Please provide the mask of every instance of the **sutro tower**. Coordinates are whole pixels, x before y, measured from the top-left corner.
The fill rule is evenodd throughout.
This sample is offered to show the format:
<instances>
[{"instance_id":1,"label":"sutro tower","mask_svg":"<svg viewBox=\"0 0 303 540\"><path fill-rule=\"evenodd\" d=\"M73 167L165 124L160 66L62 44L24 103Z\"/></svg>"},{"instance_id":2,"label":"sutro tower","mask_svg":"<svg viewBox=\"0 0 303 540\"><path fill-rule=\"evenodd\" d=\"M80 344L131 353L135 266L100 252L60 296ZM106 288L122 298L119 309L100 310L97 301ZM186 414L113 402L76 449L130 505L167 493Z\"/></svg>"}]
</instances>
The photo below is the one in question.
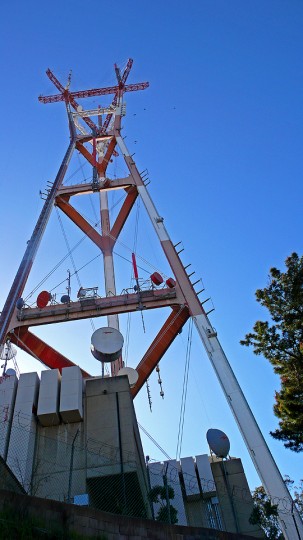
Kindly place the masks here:
<instances>
[{"instance_id":1,"label":"sutro tower","mask_svg":"<svg viewBox=\"0 0 303 540\"><path fill-rule=\"evenodd\" d=\"M121 133L121 121L126 112L123 97L125 92L144 90L150 85L146 82L133 84L126 84L133 62L130 58L123 72L115 65L117 85L111 87L72 92L69 83L64 87L49 69L46 73L60 93L38 99L43 103L64 102L67 110L70 134L70 142L55 180L48 190L44 205L2 311L0 323L0 343L4 345L8 339L52 369L75 365L68 359L29 330L33 326L106 316L109 327L119 330L119 314L142 310L170 307L171 313L147 350L136 368L139 376L131 391L134 398L140 390L188 319L192 318L245 442L253 462L267 493L280 502L278 507L280 523L285 537L290 540L303 538L303 524L271 454L221 346L216 333L201 303L195 290L164 225L163 218L158 213L145 184L143 173L139 173L134 158L129 152ZM42 238L52 211L55 205L102 251L104 265L105 297L101 298L89 290L79 290L77 301L72 302L68 294L58 303L48 305L50 298L44 294L38 296L37 307L27 307L22 300L23 292ZM140 196L173 274L160 288L156 288L163 280L160 274L156 273L151 276L154 286L141 291L137 272L136 259L133 254L134 275L137 285L132 292L116 293L113 249L138 196ZM71 203L72 197L79 194L85 195L98 192L100 198L101 234L87 221ZM79 151L93 168L92 182L65 186L64 179L74 150ZM103 95L113 95L110 107L85 110L75 100ZM110 222L108 193L117 189L124 190L126 195L114 223ZM124 178L112 179L106 173L110 162L119 152L124 161L129 174ZM121 357L111 363L111 373L114 377L123 364ZM285 500L290 511L285 513ZM89 374L82 370L84 376Z\"/></svg>"}]
</instances>

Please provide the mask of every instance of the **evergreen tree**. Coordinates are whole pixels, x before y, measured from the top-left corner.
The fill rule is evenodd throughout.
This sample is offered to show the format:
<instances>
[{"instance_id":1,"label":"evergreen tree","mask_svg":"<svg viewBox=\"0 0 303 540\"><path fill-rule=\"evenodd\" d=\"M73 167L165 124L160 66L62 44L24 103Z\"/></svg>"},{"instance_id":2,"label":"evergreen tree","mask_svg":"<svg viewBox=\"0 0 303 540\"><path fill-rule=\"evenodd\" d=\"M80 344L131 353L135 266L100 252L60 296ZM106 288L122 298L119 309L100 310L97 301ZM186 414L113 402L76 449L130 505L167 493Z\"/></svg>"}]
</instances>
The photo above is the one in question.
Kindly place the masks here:
<instances>
[{"instance_id":1,"label":"evergreen tree","mask_svg":"<svg viewBox=\"0 0 303 540\"><path fill-rule=\"evenodd\" d=\"M175 495L174 490L171 486L167 486L155 485L150 491L149 496L152 503L159 503L160 507L157 514L156 519L158 521L164 522L172 524L176 524L178 521L177 515L178 513L177 509L169 501L173 499Z\"/></svg>"},{"instance_id":2,"label":"evergreen tree","mask_svg":"<svg viewBox=\"0 0 303 540\"><path fill-rule=\"evenodd\" d=\"M255 489L252 495L254 503L254 508L251 515L249 520L251 524L258 525L262 528L264 532L266 537L270 540L284 540L284 537L279 526L278 517L277 505L273 505L270 499L265 492L263 486L255 488Z\"/></svg>"},{"instance_id":3,"label":"evergreen tree","mask_svg":"<svg viewBox=\"0 0 303 540\"><path fill-rule=\"evenodd\" d=\"M294 481L287 475L285 475L284 480L292 496L295 505L302 519L303 519L303 479L300 480L299 486L294 486Z\"/></svg>"},{"instance_id":4,"label":"evergreen tree","mask_svg":"<svg viewBox=\"0 0 303 540\"><path fill-rule=\"evenodd\" d=\"M249 519L250 523L260 525L264 532L266 537L270 540L284 540L284 535L283 535L279 525L278 518L277 505L273 504L265 492L263 486L259 486L253 491L252 495L254 503L254 508ZM303 516L303 480L300 480L300 484L299 487L293 486L294 481L287 476L286 476L284 480L293 497L293 503L302 518Z\"/></svg>"},{"instance_id":5,"label":"evergreen tree","mask_svg":"<svg viewBox=\"0 0 303 540\"><path fill-rule=\"evenodd\" d=\"M253 332L247 334L241 344L247 346L252 346L255 354L264 356L273 366L275 373L279 375L281 384L280 390L276 392L275 397L276 402L273 408L275 414L279 420L279 428L270 434L275 438L284 441L284 446L296 452L301 452L303 448L303 257L299 258L298 254L294 253L285 260L286 271L282 272L276 268L270 268L269 284L263 289L258 289L255 294L258 302L268 310L270 321L257 321L253 328Z\"/></svg>"}]
</instances>

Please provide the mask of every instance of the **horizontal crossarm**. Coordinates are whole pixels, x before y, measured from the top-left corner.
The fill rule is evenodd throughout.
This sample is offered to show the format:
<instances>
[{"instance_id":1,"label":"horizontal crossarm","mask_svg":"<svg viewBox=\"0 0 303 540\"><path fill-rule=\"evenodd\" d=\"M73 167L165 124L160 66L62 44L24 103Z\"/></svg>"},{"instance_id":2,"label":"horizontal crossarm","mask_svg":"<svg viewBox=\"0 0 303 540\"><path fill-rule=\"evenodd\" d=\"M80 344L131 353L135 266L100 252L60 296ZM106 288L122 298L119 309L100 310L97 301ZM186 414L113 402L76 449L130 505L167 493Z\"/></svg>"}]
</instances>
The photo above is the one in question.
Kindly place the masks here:
<instances>
[{"instance_id":1,"label":"horizontal crossarm","mask_svg":"<svg viewBox=\"0 0 303 540\"><path fill-rule=\"evenodd\" d=\"M165 307L171 307L182 304L183 299L179 295L179 290L170 288L157 290L153 289L141 291L139 300L138 294L133 292L114 296L100 297L99 296L83 298L69 304L51 304L42 309L37 307L35 308L24 308L18 311L14 318L12 319L10 328L17 328L23 326L35 326L53 323L68 322L75 320L133 312L142 309L155 309Z\"/></svg>"},{"instance_id":2,"label":"horizontal crossarm","mask_svg":"<svg viewBox=\"0 0 303 540\"><path fill-rule=\"evenodd\" d=\"M39 96L38 100L44 104L49 103L64 101L74 99L84 98L105 95L116 94L119 90L119 86L113 86L111 87L99 88L88 90L79 91L73 92L68 92L68 99L66 93L57 94L48 96ZM123 92L128 92L132 91L143 90L149 87L149 82L143 82L141 83L137 83L123 86Z\"/></svg>"}]
</instances>

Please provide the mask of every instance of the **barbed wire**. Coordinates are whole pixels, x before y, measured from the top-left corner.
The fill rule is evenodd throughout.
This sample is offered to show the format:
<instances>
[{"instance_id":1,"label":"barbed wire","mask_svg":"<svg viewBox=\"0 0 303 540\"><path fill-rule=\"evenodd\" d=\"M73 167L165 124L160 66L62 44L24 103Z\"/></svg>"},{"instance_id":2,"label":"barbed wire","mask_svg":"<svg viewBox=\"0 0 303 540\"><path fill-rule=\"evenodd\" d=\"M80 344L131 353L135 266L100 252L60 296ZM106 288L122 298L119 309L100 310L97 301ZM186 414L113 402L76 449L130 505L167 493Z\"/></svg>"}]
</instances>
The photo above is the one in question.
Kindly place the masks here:
<instances>
[{"instance_id":1,"label":"barbed wire","mask_svg":"<svg viewBox=\"0 0 303 540\"><path fill-rule=\"evenodd\" d=\"M4 448L9 432L12 441L18 441L18 448L13 449L8 445L8 457L7 464L12 467L14 473L27 492L32 492L34 483L33 478L39 483L50 483L51 479L57 478L58 486L58 494L62 486L58 477L72 473L73 481L78 476L89 470L91 477L90 483L97 482L97 476L93 476L94 469L98 476L101 467L103 477L112 475L112 468L118 473L124 468L127 474L137 472L139 466L137 454L123 448L123 463L121 463L121 450L119 446L115 446L91 437L85 438L84 430L77 424L64 424L47 428L36 429L37 417L20 411L14 411L13 418L7 407L0 407L0 449ZM183 472L178 462L160 462L149 459L150 466L141 471L141 475L148 473L151 486L158 484L163 486L163 478L166 473L168 484L177 492L182 492L182 501L178 502L184 506L184 500L196 496L206 499L217 494L221 496L230 496L236 501L246 504L252 504L252 494L248 488L234 486L231 495L225 483L219 479L215 481L199 476L198 471L196 476ZM31 480L26 483L20 471L28 458L19 450L30 443L35 447L32 457L32 467ZM279 511L285 514L291 514L293 510L293 501L289 499L272 496L270 500L272 504L279 506ZM72 452L74 456L74 463L70 469L70 461ZM80 436L75 440L77 429ZM35 488L38 497L39 489Z\"/></svg>"}]
</instances>

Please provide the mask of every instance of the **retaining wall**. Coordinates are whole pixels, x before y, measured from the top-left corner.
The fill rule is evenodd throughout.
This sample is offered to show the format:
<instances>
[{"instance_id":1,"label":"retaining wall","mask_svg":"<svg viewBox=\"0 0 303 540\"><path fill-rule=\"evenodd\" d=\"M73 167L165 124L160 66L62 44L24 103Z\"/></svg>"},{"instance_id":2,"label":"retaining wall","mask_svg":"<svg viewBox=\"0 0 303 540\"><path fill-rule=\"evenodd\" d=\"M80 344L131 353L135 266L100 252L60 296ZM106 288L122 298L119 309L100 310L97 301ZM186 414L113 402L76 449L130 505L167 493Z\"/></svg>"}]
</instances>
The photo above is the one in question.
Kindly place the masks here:
<instances>
[{"instance_id":1,"label":"retaining wall","mask_svg":"<svg viewBox=\"0 0 303 540\"><path fill-rule=\"evenodd\" d=\"M0 490L0 510L13 510L17 519L28 518L34 518L39 520L45 528L51 531L55 528L61 530L67 535L72 531L84 536L97 537L103 540L139 540L144 539L153 540L248 540L253 537L208 529L173 525L172 526L150 520L126 517L112 514L86 507L77 506L46 499L17 494L10 491Z\"/></svg>"}]
</instances>

